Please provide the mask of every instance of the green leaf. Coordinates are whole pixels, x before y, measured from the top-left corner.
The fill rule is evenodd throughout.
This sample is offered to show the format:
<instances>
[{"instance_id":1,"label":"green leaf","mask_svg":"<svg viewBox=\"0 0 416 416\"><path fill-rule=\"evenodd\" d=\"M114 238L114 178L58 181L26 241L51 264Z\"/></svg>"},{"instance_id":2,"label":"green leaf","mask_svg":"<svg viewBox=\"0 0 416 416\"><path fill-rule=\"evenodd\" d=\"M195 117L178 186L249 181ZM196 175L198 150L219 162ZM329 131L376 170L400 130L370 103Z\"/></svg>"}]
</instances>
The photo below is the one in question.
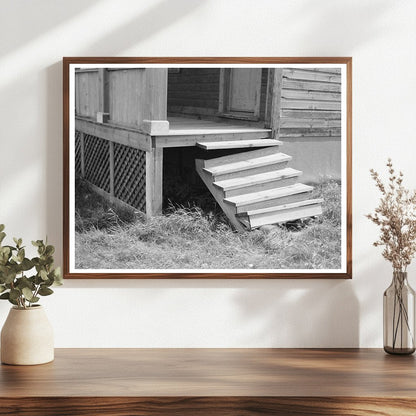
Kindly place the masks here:
<instances>
[{"instance_id":1,"label":"green leaf","mask_svg":"<svg viewBox=\"0 0 416 416\"><path fill-rule=\"evenodd\" d=\"M21 267L23 271L27 271L32 269L34 266L33 262L29 259L28 258L24 258L21 263Z\"/></svg>"},{"instance_id":2,"label":"green leaf","mask_svg":"<svg viewBox=\"0 0 416 416\"><path fill-rule=\"evenodd\" d=\"M5 225L4 224L0 224L0 232L4 231L5 227Z\"/></svg>"},{"instance_id":3,"label":"green leaf","mask_svg":"<svg viewBox=\"0 0 416 416\"><path fill-rule=\"evenodd\" d=\"M43 245L43 241L41 240L35 240L37 241L32 241L32 245L38 247L42 245Z\"/></svg>"},{"instance_id":4,"label":"green leaf","mask_svg":"<svg viewBox=\"0 0 416 416\"><path fill-rule=\"evenodd\" d=\"M50 295L54 293L53 290L48 287L44 286L43 286L39 289L38 294L42 296L46 296Z\"/></svg>"},{"instance_id":5,"label":"green leaf","mask_svg":"<svg viewBox=\"0 0 416 416\"><path fill-rule=\"evenodd\" d=\"M13 283L14 280L17 274L12 271L8 271L8 273L4 275L3 274L3 279L2 279L4 284L9 284Z\"/></svg>"},{"instance_id":6,"label":"green leaf","mask_svg":"<svg viewBox=\"0 0 416 416\"><path fill-rule=\"evenodd\" d=\"M25 298L30 302L32 302L32 300L30 300L34 298L34 296L32 290L27 287L24 287L22 290L22 292Z\"/></svg>"},{"instance_id":7,"label":"green leaf","mask_svg":"<svg viewBox=\"0 0 416 416\"><path fill-rule=\"evenodd\" d=\"M41 269L43 270L40 270L39 274L42 280L46 281L47 279L48 281L48 275L46 271L47 270Z\"/></svg>"},{"instance_id":8,"label":"green leaf","mask_svg":"<svg viewBox=\"0 0 416 416\"><path fill-rule=\"evenodd\" d=\"M55 251L55 247L51 245L47 245L45 251L45 255L47 256L51 256L53 255Z\"/></svg>"},{"instance_id":9,"label":"green leaf","mask_svg":"<svg viewBox=\"0 0 416 416\"><path fill-rule=\"evenodd\" d=\"M0 285L0 293L2 293L6 290L8 289L3 285Z\"/></svg>"},{"instance_id":10,"label":"green leaf","mask_svg":"<svg viewBox=\"0 0 416 416\"><path fill-rule=\"evenodd\" d=\"M3 293L0 295L0 299L9 299L10 295L10 293L8 292L4 293Z\"/></svg>"},{"instance_id":11,"label":"green leaf","mask_svg":"<svg viewBox=\"0 0 416 416\"><path fill-rule=\"evenodd\" d=\"M19 263L21 263L25 257L25 251L22 247L21 250L20 248L17 254L17 256Z\"/></svg>"},{"instance_id":12,"label":"green leaf","mask_svg":"<svg viewBox=\"0 0 416 416\"><path fill-rule=\"evenodd\" d=\"M0 232L0 245L2 241L3 241L6 236L7 235L3 232Z\"/></svg>"},{"instance_id":13,"label":"green leaf","mask_svg":"<svg viewBox=\"0 0 416 416\"><path fill-rule=\"evenodd\" d=\"M10 297L8 297L12 300L17 300L21 295L21 291L19 289L15 288L14 288L10 290Z\"/></svg>"},{"instance_id":14,"label":"green leaf","mask_svg":"<svg viewBox=\"0 0 416 416\"><path fill-rule=\"evenodd\" d=\"M23 276L19 278L18 279L17 287L22 290L24 289L22 288L29 288L32 292L35 288L35 284L29 280L26 276Z\"/></svg>"},{"instance_id":15,"label":"green leaf","mask_svg":"<svg viewBox=\"0 0 416 416\"><path fill-rule=\"evenodd\" d=\"M61 285L63 284L63 280L62 276L61 269L62 268L58 267L53 270L54 280L54 284L57 285Z\"/></svg>"}]
</instances>

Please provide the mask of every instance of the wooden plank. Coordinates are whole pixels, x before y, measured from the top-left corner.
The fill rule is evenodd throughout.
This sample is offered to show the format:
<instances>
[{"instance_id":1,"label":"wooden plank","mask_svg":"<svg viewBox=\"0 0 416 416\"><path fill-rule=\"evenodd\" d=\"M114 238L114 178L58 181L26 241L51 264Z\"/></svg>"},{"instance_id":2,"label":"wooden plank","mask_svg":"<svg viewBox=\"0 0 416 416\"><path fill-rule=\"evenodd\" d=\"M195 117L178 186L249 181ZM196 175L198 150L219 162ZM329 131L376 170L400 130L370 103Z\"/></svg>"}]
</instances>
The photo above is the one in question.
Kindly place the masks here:
<instances>
[{"instance_id":1,"label":"wooden plank","mask_svg":"<svg viewBox=\"0 0 416 416\"><path fill-rule=\"evenodd\" d=\"M328 82L337 83L341 83L341 76L338 74L327 74L317 71L311 71L300 69L283 68L283 77L293 79L311 81Z\"/></svg>"},{"instance_id":2,"label":"wooden plank","mask_svg":"<svg viewBox=\"0 0 416 416\"><path fill-rule=\"evenodd\" d=\"M230 164L230 163L245 162L250 159L255 159L266 156L271 156L277 155L277 157L287 156L279 152L279 150L273 147L267 147L267 148L252 150L252 151L236 153L229 155L213 158L205 160L204 167L207 168L215 167L219 167Z\"/></svg>"},{"instance_id":3,"label":"wooden plank","mask_svg":"<svg viewBox=\"0 0 416 416\"><path fill-rule=\"evenodd\" d=\"M153 137L155 147L178 147L195 146L198 141L208 142L209 141L235 140L254 139L258 139L269 138L270 132L263 130L263 131L252 133L233 133L229 132L220 134L194 134L180 135L158 136Z\"/></svg>"},{"instance_id":4,"label":"wooden plank","mask_svg":"<svg viewBox=\"0 0 416 416\"><path fill-rule=\"evenodd\" d=\"M281 118L281 128L333 128L333 127L337 128L341 128L341 120L314 119L287 118Z\"/></svg>"},{"instance_id":5,"label":"wooden plank","mask_svg":"<svg viewBox=\"0 0 416 416\"><path fill-rule=\"evenodd\" d=\"M267 96L266 97L265 120L265 128L271 128L272 132L271 138L278 138L279 136L280 123L281 103L281 98L282 78L283 70L281 69L273 68L268 70Z\"/></svg>"},{"instance_id":6,"label":"wooden plank","mask_svg":"<svg viewBox=\"0 0 416 416\"><path fill-rule=\"evenodd\" d=\"M220 187L224 191L224 195L226 198L256 192L284 187L296 184L302 172L289 168L273 171L260 174L247 176L223 181L214 182L214 186Z\"/></svg>"},{"instance_id":7,"label":"wooden plank","mask_svg":"<svg viewBox=\"0 0 416 416\"><path fill-rule=\"evenodd\" d=\"M0 415L9 415L12 408L15 415L26 416L91 415L110 416L129 416L133 415L148 416L204 416L208 415L225 416L256 416L260 415L271 416L309 416L313 415L326 416L342 415L355 416L380 415L397 416L414 416L416 409L416 404L413 398L403 397L391 397L387 398L373 397L327 397L324 390L320 397L289 396L285 397L265 397L261 396L251 397L246 396L232 397L219 395L215 397L191 397L187 395L170 397L166 396L162 397L130 397L110 396L102 397L98 395L94 397L36 397L0 398Z\"/></svg>"},{"instance_id":8,"label":"wooden plank","mask_svg":"<svg viewBox=\"0 0 416 416\"><path fill-rule=\"evenodd\" d=\"M297 80L293 80L289 78L283 78L282 83L282 88L299 90L316 91L341 92L341 85L337 83L317 82L316 81L312 82Z\"/></svg>"},{"instance_id":9,"label":"wooden plank","mask_svg":"<svg viewBox=\"0 0 416 416\"><path fill-rule=\"evenodd\" d=\"M312 191L314 187L304 184L298 183L293 185L286 187L263 191L226 198L225 201L234 205L237 207L252 205L252 204L265 202L273 199L277 199L306 192L307 193ZM246 208L246 212L258 208Z\"/></svg>"},{"instance_id":10,"label":"wooden plank","mask_svg":"<svg viewBox=\"0 0 416 416\"><path fill-rule=\"evenodd\" d=\"M277 140L273 139L256 139L254 140L247 140L210 142L197 142L196 146L201 148L205 150L226 149L248 148L272 146L278 146L283 143Z\"/></svg>"},{"instance_id":11,"label":"wooden plank","mask_svg":"<svg viewBox=\"0 0 416 416\"><path fill-rule=\"evenodd\" d=\"M325 68L302 68L306 71L320 72L324 73L333 74L341 74L341 68L329 68L323 67Z\"/></svg>"},{"instance_id":12,"label":"wooden plank","mask_svg":"<svg viewBox=\"0 0 416 416\"><path fill-rule=\"evenodd\" d=\"M0 366L0 397L6 399L28 397L70 397L74 398L85 397L121 397L127 399L133 397L151 398L164 397L219 397L298 398L325 397L348 401L362 397L412 399L416 410L416 361L414 355L397 357L386 355L382 349L346 349L226 348L203 349L195 348L122 348L118 349L94 348L57 349L54 362L40 366ZM331 414L346 415L345 411Z\"/></svg>"},{"instance_id":13,"label":"wooden plank","mask_svg":"<svg viewBox=\"0 0 416 416\"><path fill-rule=\"evenodd\" d=\"M167 120L167 85L168 73L167 68L146 68L144 94L141 101L141 106L139 118L141 117L140 123L143 120Z\"/></svg>"},{"instance_id":14,"label":"wooden plank","mask_svg":"<svg viewBox=\"0 0 416 416\"><path fill-rule=\"evenodd\" d=\"M280 137L283 138L310 137L330 137L341 138L341 128L332 127L330 128L282 128L281 130Z\"/></svg>"},{"instance_id":15,"label":"wooden plank","mask_svg":"<svg viewBox=\"0 0 416 416\"><path fill-rule=\"evenodd\" d=\"M341 94L334 92L329 92L298 90L282 89L282 99L296 99L314 101L332 101L341 102Z\"/></svg>"},{"instance_id":16,"label":"wooden plank","mask_svg":"<svg viewBox=\"0 0 416 416\"><path fill-rule=\"evenodd\" d=\"M318 216L322 214L322 208L321 204L317 203L318 204L309 204L304 206L294 207L289 209L273 211L268 213L259 214L255 216L249 215L248 216L251 229L257 228L264 225L284 223L289 221L293 221L306 218Z\"/></svg>"},{"instance_id":17,"label":"wooden plank","mask_svg":"<svg viewBox=\"0 0 416 416\"><path fill-rule=\"evenodd\" d=\"M336 110L332 111L328 110L321 111L317 110L290 109L289 109L282 109L281 114L281 118L288 118L311 119L318 119L337 120L341 120L341 110Z\"/></svg>"},{"instance_id":18,"label":"wooden plank","mask_svg":"<svg viewBox=\"0 0 416 416\"><path fill-rule=\"evenodd\" d=\"M341 102L317 101L295 100L281 99L281 107L284 109L293 109L316 110L334 110L341 111Z\"/></svg>"},{"instance_id":19,"label":"wooden plank","mask_svg":"<svg viewBox=\"0 0 416 416\"><path fill-rule=\"evenodd\" d=\"M236 173L241 172L251 172L252 169L271 166L270 170L273 170L275 164L282 163L286 163L292 159L292 157L283 153L278 153L274 154L257 157L254 157L249 159L230 163L226 164L203 168L209 173L216 177L223 175ZM252 172L253 174L256 172Z\"/></svg>"},{"instance_id":20,"label":"wooden plank","mask_svg":"<svg viewBox=\"0 0 416 416\"><path fill-rule=\"evenodd\" d=\"M141 111L143 106L145 83L145 68L135 68L133 69L120 69L109 71L108 79L109 81L109 103L110 123L138 128L144 117Z\"/></svg>"},{"instance_id":21,"label":"wooden plank","mask_svg":"<svg viewBox=\"0 0 416 416\"><path fill-rule=\"evenodd\" d=\"M99 94L98 107L98 111L109 115L109 85L108 72L106 68L99 68L98 71L98 78Z\"/></svg>"},{"instance_id":22,"label":"wooden plank","mask_svg":"<svg viewBox=\"0 0 416 416\"><path fill-rule=\"evenodd\" d=\"M130 129L108 124L100 124L92 121L79 118L76 118L75 129L90 135L96 136L106 140L121 144L142 150L149 151L151 150L151 137L140 132L138 130Z\"/></svg>"},{"instance_id":23,"label":"wooden plank","mask_svg":"<svg viewBox=\"0 0 416 416\"><path fill-rule=\"evenodd\" d=\"M151 151L146 153L146 216L151 217L162 213L163 193L163 148L156 148Z\"/></svg>"},{"instance_id":24,"label":"wooden plank","mask_svg":"<svg viewBox=\"0 0 416 416\"><path fill-rule=\"evenodd\" d=\"M251 185L254 185L271 181L284 178L298 176L302 174L302 172L291 168L286 168L278 171L269 172L261 174L226 180L214 182L214 186L221 187L224 191L228 191Z\"/></svg>"}]
</instances>

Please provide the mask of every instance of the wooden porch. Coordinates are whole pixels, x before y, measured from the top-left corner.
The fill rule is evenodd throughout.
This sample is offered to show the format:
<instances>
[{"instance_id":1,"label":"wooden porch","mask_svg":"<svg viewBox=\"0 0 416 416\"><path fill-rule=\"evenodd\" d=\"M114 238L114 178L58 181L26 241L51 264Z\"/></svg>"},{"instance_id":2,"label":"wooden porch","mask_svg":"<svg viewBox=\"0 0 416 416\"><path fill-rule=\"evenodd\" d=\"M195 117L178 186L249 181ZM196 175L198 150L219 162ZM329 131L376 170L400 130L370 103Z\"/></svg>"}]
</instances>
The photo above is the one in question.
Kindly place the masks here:
<instances>
[{"instance_id":1,"label":"wooden porch","mask_svg":"<svg viewBox=\"0 0 416 416\"><path fill-rule=\"evenodd\" d=\"M239 140L252 140L269 139L272 133L272 129L253 127L242 122L224 119L223 121L203 119L199 119L188 117L168 117L168 131L151 134L153 143L155 148L164 147L180 147L195 146L199 142L217 142Z\"/></svg>"}]
</instances>

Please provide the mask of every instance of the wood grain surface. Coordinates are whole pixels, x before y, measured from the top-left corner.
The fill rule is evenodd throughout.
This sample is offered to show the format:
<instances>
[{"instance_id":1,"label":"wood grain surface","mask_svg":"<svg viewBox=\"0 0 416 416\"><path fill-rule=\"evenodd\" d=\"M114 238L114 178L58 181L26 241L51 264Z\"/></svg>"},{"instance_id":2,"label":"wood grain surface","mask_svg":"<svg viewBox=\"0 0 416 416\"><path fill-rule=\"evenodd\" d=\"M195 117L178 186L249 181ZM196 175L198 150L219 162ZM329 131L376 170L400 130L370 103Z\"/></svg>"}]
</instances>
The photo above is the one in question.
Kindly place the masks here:
<instances>
[{"instance_id":1,"label":"wood grain surface","mask_svg":"<svg viewBox=\"0 0 416 416\"><path fill-rule=\"evenodd\" d=\"M260 415L416 415L416 364L413 356L398 357L386 355L382 350L364 349L196 349L57 349L55 362L39 366L0 366L0 414L38 415Z\"/></svg>"}]
</instances>

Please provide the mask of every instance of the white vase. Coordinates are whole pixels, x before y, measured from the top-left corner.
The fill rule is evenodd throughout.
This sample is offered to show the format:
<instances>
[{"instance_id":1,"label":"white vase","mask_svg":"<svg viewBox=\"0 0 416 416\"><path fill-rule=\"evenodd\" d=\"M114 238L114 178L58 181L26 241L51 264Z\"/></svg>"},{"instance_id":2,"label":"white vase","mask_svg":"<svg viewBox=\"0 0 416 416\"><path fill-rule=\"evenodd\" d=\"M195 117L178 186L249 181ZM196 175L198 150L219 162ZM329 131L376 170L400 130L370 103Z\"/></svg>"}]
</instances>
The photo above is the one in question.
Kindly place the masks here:
<instances>
[{"instance_id":1,"label":"white vase","mask_svg":"<svg viewBox=\"0 0 416 416\"><path fill-rule=\"evenodd\" d=\"M18 365L34 365L47 363L53 361L54 357L54 342L53 329L42 306L38 305L25 309L19 309L13 306L10 310L1 332L1 362L5 364Z\"/></svg>"}]
</instances>

